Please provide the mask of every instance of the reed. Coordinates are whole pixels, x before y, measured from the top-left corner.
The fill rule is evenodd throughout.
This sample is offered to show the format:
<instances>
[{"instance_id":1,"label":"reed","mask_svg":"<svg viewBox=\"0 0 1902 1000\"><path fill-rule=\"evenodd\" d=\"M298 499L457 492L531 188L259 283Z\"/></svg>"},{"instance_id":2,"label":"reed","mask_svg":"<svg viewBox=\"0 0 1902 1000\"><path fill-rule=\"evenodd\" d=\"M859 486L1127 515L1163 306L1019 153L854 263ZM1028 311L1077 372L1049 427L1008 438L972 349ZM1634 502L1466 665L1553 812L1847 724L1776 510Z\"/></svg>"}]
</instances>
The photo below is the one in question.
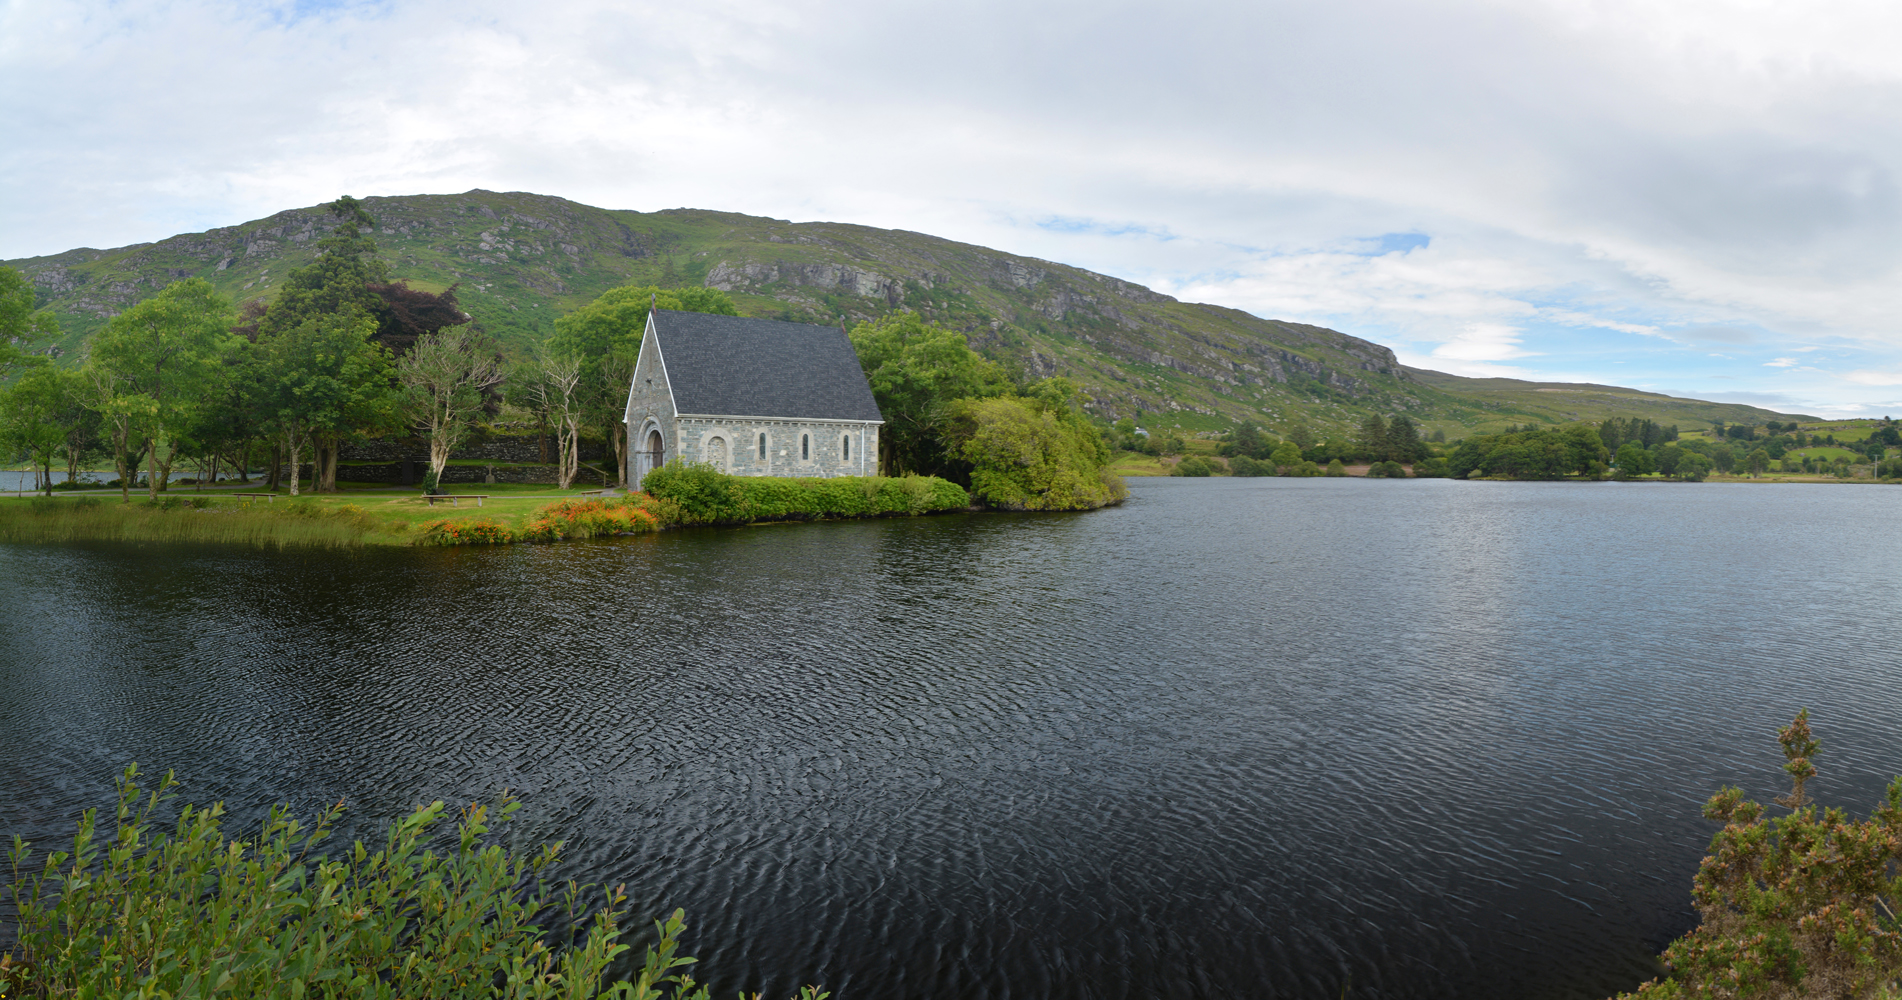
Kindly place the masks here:
<instances>
[{"instance_id":1,"label":"reed","mask_svg":"<svg viewBox=\"0 0 1902 1000\"><path fill-rule=\"evenodd\" d=\"M167 498L156 504L141 502L126 504L94 498L40 498L0 504L0 542L28 543L115 542L148 543L211 542L278 548L304 547L349 548L371 543L379 528L377 520L350 504L327 507L294 503L249 507L225 501Z\"/></svg>"}]
</instances>

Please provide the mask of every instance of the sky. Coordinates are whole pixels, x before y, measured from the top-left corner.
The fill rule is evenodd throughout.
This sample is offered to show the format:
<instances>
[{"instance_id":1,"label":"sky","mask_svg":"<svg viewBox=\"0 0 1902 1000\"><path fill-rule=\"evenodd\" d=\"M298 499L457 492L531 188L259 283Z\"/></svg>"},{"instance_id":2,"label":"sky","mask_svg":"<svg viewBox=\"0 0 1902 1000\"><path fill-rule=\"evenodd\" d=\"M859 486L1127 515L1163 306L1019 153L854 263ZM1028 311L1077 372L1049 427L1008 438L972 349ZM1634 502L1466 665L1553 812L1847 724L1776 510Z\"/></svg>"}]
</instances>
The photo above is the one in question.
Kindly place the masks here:
<instances>
[{"instance_id":1,"label":"sky","mask_svg":"<svg viewBox=\"0 0 1902 1000\"><path fill-rule=\"evenodd\" d=\"M1180 297L1338 329L1393 347L1404 363L1458 374L1614 384L1829 417L1902 413L1902 4L1744 0L1368 0L1139 3L1051 0L726 2L405 0L0 0L0 259L146 242L353 196L521 189L621 209L703 208L918 231L1114 274Z\"/></svg>"}]
</instances>

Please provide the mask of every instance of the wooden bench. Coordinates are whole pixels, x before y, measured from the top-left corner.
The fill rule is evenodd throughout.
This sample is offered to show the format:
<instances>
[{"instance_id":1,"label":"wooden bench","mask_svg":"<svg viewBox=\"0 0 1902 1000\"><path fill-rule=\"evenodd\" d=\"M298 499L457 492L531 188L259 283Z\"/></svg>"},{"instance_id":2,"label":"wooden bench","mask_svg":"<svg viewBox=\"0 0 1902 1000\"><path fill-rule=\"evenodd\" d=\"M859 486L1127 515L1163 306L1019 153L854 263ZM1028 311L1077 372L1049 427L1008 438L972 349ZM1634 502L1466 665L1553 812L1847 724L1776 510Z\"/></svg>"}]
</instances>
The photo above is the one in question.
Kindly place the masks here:
<instances>
[{"instance_id":1,"label":"wooden bench","mask_svg":"<svg viewBox=\"0 0 1902 1000\"><path fill-rule=\"evenodd\" d=\"M240 498L257 498L261 497L273 502L276 496L274 493L233 493L228 495Z\"/></svg>"},{"instance_id":2,"label":"wooden bench","mask_svg":"<svg viewBox=\"0 0 1902 1000\"><path fill-rule=\"evenodd\" d=\"M453 507L459 507L459 499L472 499L476 501L477 506L481 507L489 495L454 495L443 494L439 495L424 495L423 498L432 508L437 501L450 501Z\"/></svg>"}]
</instances>

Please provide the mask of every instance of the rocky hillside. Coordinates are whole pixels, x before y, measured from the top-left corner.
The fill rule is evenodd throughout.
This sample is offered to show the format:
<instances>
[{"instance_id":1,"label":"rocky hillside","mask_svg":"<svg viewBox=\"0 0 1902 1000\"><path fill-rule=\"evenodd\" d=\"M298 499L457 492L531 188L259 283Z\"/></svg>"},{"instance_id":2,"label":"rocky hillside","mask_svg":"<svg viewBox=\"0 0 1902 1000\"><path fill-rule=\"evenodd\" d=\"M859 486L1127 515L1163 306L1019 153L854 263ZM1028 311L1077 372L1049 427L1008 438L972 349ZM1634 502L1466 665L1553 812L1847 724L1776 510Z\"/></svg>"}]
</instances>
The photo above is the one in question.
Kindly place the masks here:
<instances>
[{"instance_id":1,"label":"rocky hillside","mask_svg":"<svg viewBox=\"0 0 1902 1000\"><path fill-rule=\"evenodd\" d=\"M650 213L599 209L547 195L480 191L364 200L377 221L376 238L395 275L434 292L455 284L464 307L513 350L545 337L557 316L620 284L705 285L728 290L745 314L850 325L904 308L965 333L973 346L1029 378L1061 373L1078 381L1103 417L1201 430L1249 418L1276 429L1304 421L1320 430L1349 428L1368 413L1404 413L1453 437L1510 423L1637 415L1678 421L1778 419L1784 415L1742 406L1684 401L1609 387L1611 395L1576 392L1547 400L1530 382L1511 392L1473 380L1405 368L1381 345L1325 328L1270 320L1215 305L1186 303L1110 276L921 234L834 223L799 223L688 208ZM312 259L315 242L333 223L327 213L316 207L284 211L263 220L112 250L81 249L4 263L24 271L67 333L55 351L76 357L88 335L119 310L180 278L202 276L236 299L270 298L277 280Z\"/></svg>"}]
</instances>

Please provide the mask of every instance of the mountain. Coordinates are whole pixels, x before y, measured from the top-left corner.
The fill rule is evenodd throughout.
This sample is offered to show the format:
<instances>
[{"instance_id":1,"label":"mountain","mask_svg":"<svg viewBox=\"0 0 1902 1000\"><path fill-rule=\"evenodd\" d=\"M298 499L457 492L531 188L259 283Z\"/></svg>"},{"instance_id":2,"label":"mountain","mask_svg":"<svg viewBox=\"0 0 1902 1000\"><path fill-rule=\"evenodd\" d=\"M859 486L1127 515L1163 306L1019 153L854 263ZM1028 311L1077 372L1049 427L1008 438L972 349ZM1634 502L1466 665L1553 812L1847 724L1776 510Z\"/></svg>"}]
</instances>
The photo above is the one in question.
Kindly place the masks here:
<instances>
[{"instance_id":1,"label":"mountain","mask_svg":"<svg viewBox=\"0 0 1902 1000\"><path fill-rule=\"evenodd\" d=\"M1669 423L1746 422L1793 418L1753 407L1686 400L1614 387L1464 378L1402 366L1387 347L1326 328L1266 319L1216 305L1187 303L1111 276L917 233L827 222L801 223L690 208L651 212L599 209L543 194L474 192L363 199L377 222L375 237L395 276L432 292L455 286L463 307L511 350L520 351L552 332L554 318L622 284L704 285L727 290L745 315L828 323L857 323L903 308L964 333L972 346L1026 377L1068 375L1084 389L1094 414L1196 430L1248 419L1282 431L1301 421L1321 431L1347 430L1369 413L1404 414L1453 438L1518 423L1643 416ZM86 338L116 312L181 278L201 276L238 301L272 297L277 281L313 258L316 241L335 223L323 208L285 210L265 219L111 250L84 249L3 262L24 272L65 331L55 353L77 356Z\"/></svg>"}]
</instances>

